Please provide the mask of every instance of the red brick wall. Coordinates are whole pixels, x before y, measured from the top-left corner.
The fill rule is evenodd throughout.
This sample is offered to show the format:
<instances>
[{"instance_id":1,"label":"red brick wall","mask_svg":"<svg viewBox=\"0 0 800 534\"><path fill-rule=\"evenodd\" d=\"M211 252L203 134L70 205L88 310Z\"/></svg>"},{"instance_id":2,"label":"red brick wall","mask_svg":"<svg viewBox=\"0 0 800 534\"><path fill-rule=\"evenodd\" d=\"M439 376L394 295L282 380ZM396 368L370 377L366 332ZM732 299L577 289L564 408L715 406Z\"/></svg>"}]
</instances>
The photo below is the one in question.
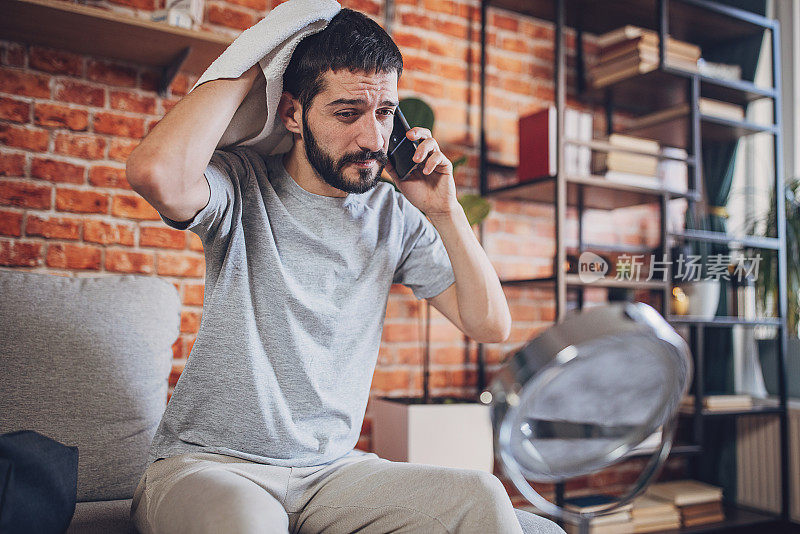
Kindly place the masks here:
<instances>
[{"instance_id":1,"label":"red brick wall","mask_svg":"<svg viewBox=\"0 0 800 534\"><path fill-rule=\"evenodd\" d=\"M163 277L176 285L182 300L181 334L174 346L174 384L191 349L202 314L204 263L201 243L193 233L173 230L162 223L154 209L128 186L125 176L125 158L165 113L193 86L197 77L178 74L166 99L156 93L157 72L153 69L14 42L0 41L0 266L71 276L91 276L106 273L132 273ZM458 193L477 192L480 43L479 1L397 0L393 34L404 55L405 67L399 88L401 97L420 96L430 103L436 112L435 136L451 160L466 154L470 163L457 171ZM553 26L497 9L489 9L487 120L488 144L493 160L516 163L518 116L553 101ZM500 277L550 274L555 244L552 205L493 200L493 212L485 224L484 246ZM422 306L404 286L394 286L390 295L379 359L373 382L373 395L417 395L421 394ZM433 394L473 393L476 376L476 345L433 309L431 386ZM504 357L553 321L555 313L552 290L529 288L506 288L515 326L507 343L486 346L490 376ZM588 213L594 241L653 244L658 238L658 218L645 210L628 210L618 214ZM258 21L272 4L266 0L237 0L233 2L208 2L203 29L234 35ZM575 488L602 487L629 479L631 470L625 467L575 483ZM107 5L113 9L144 17L161 4L152 0L122 1ZM383 24L383 4L372 0L349 0L342 4L367 13ZM574 34L568 33L568 82L574 87ZM370 448L370 409L358 447ZM586 293L589 300L603 300L602 289ZM577 229L574 212L569 212L572 242ZM603 132L602 113L596 113L596 132ZM570 89L567 104L587 109L576 102Z\"/></svg>"}]
</instances>

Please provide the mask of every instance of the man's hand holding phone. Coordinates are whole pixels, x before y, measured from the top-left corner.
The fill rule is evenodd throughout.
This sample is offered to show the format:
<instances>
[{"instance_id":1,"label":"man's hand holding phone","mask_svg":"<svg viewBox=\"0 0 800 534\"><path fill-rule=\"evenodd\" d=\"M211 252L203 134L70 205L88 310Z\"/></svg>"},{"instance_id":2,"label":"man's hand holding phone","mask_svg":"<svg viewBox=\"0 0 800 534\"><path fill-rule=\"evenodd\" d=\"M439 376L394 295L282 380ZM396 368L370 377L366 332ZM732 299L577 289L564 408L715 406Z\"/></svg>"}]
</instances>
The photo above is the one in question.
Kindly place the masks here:
<instances>
[{"instance_id":1,"label":"man's hand holding phone","mask_svg":"<svg viewBox=\"0 0 800 534\"><path fill-rule=\"evenodd\" d=\"M414 165L411 171L402 179L395 170L391 161L399 156L390 157L385 168L398 188L408 200L429 217L448 215L453 209L460 208L456 195L452 164L441 151L437 142L432 136L430 130L420 127L409 128L405 133L406 139L415 143L416 147L411 158ZM393 148L390 144L390 153Z\"/></svg>"}]
</instances>

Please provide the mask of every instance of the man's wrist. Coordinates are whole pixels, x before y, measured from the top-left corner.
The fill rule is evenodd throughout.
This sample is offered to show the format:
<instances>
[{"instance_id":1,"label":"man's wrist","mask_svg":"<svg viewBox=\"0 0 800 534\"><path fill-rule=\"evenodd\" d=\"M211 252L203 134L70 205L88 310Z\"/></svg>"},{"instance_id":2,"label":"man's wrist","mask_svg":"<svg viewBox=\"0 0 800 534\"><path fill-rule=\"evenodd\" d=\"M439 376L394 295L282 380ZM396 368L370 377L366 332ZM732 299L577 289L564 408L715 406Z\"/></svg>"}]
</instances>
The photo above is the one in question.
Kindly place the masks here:
<instances>
[{"instance_id":1,"label":"man's wrist","mask_svg":"<svg viewBox=\"0 0 800 534\"><path fill-rule=\"evenodd\" d=\"M458 201L454 201L449 207L443 210L427 214L429 218L434 225L444 222L453 222L457 221L459 217L465 217L463 209Z\"/></svg>"}]
</instances>

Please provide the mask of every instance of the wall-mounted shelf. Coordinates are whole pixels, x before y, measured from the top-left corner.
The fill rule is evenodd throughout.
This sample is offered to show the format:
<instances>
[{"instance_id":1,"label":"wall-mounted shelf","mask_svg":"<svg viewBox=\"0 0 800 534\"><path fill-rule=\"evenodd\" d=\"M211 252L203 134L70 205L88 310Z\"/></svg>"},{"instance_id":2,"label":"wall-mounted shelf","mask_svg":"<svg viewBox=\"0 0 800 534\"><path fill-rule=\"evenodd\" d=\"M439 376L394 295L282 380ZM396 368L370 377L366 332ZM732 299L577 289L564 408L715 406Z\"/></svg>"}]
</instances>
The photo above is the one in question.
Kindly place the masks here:
<instances>
[{"instance_id":1,"label":"wall-mounted shelf","mask_svg":"<svg viewBox=\"0 0 800 534\"><path fill-rule=\"evenodd\" d=\"M182 70L198 76L233 42L230 38L208 32L194 31L124 15L108 10L53 0L0 0L0 38L66 50L76 53L108 58L162 68L162 74L158 93L164 96L177 71Z\"/></svg>"},{"instance_id":2,"label":"wall-mounted shelf","mask_svg":"<svg viewBox=\"0 0 800 534\"><path fill-rule=\"evenodd\" d=\"M773 326L782 327L784 323L780 318L772 317L767 317L748 319L731 316L718 316L711 318L705 318L687 315L685 316L669 315L666 320L676 325L694 325L717 326Z\"/></svg>"},{"instance_id":3,"label":"wall-mounted shelf","mask_svg":"<svg viewBox=\"0 0 800 534\"><path fill-rule=\"evenodd\" d=\"M668 232L669 236L676 239L701 241L722 244L727 244L732 248L750 247L777 250L780 248L780 242L777 238L754 236L737 236L720 232L701 230L688 229L680 232Z\"/></svg>"},{"instance_id":4,"label":"wall-mounted shelf","mask_svg":"<svg viewBox=\"0 0 800 534\"><path fill-rule=\"evenodd\" d=\"M659 189L614 182L601 176L591 175L587 176L564 176L567 183L567 205L576 207L582 197L584 208L609 210L636 205L659 203L663 195L673 198L683 198L697 195L693 192L675 192L664 189ZM486 190L484 194L493 198L523 200L542 202L555 202L556 177L545 177L536 180L515 183L505 186Z\"/></svg>"},{"instance_id":5,"label":"wall-mounted shelf","mask_svg":"<svg viewBox=\"0 0 800 534\"><path fill-rule=\"evenodd\" d=\"M701 133L703 141L719 142L734 141L744 136L760 133L776 134L776 128L772 125L762 125L747 121L733 120L699 113L699 117L701 124ZM630 128L619 132L625 134L659 140L668 145L686 149L691 147L690 127L688 121L688 114L670 118L660 122L644 127Z\"/></svg>"},{"instance_id":6,"label":"wall-mounted shelf","mask_svg":"<svg viewBox=\"0 0 800 534\"><path fill-rule=\"evenodd\" d=\"M566 282L568 286L619 288L632 289L646 289L663 291L669 284L665 282L655 280L647 281L635 281L619 280L608 278L590 282L585 282L576 274L566 274ZM522 279L500 279L501 284L508 285L541 284L552 284L556 281L554 276L548 276L544 277L537 277Z\"/></svg>"},{"instance_id":7,"label":"wall-mounted shelf","mask_svg":"<svg viewBox=\"0 0 800 534\"><path fill-rule=\"evenodd\" d=\"M700 96L741 105L766 98L774 98L775 92L773 88L760 87L751 82L743 80L725 80L698 73L673 68L667 65L662 68L656 68L640 75L623 79L603 87L585 89L581 96L590 103L601 104L608 99L616 108L637 113L645 113L654 111L663 107L688 103L688 84L694 75L700 80Z\"/></svg>"}]
</instances>

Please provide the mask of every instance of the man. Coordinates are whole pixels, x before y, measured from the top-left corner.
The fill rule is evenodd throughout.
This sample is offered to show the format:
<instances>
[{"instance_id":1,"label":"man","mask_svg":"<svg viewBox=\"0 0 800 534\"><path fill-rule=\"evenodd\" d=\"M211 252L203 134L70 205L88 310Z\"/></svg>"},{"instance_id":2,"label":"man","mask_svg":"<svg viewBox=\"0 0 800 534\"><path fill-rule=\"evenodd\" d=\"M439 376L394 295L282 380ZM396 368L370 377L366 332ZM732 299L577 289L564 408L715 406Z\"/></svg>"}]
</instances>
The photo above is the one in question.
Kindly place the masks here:
<instances>
[{"instance_id":1,"label":"man","mask_svg":"<svg viewBox=\"0 0 800 534\"><path fill-rule=\"evenodd\" d=\"M413 128L408 137L422 140L415 159L426 162L412 179L400 182L385 157L398 98L397 86L403 60L394 42L376 23L358 12L343 8L324 30L301 41L288 66L278 113L295 141L289 152L264 158L248 147L213 150L260 71L257 64L239 78L210 81L196 88L170 111L132 154L127 165L129 183L158 210L168 226L194 231L203 241L207 268L203 315L195 344L154 437L147 468L137 488L130 514L140 532L476 532L522 532L502 482L490 473L389 461L356 449L380 341L389 289L394 282L410 286L418 299L425 298L469 336L483 342L502 342L510 332L510 315L499 281L456 200L452 166L427 129ZM395 179L403 194L378 179L384 167Z\"/></svg>"}]
</instances>

